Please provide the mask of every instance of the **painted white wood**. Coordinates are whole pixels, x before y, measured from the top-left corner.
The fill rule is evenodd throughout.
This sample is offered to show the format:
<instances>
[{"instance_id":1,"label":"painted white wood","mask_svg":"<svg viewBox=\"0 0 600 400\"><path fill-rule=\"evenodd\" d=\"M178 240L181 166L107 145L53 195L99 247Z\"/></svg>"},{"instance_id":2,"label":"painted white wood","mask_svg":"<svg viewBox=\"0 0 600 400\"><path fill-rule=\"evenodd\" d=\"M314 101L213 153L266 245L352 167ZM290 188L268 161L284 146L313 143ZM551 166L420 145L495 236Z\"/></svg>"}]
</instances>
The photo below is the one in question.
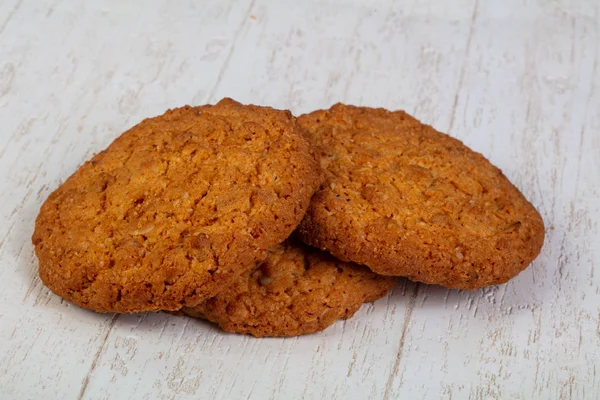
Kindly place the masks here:
<instances>
[{"instance_id":1,"label":"painted white wood","mask_svg":"<svg viewBox=\"0 0 600 400\"><path fill-rule=\"evenodd\" d=\"M292 0L96 2L0 1L0 292L0 398L89 399L294 398L599 399L600 395L600 272L600 176L600 4L593 0L420 1ZM402 281L390 296L360 310L355 317L318 334L289 339L262 339L226 334L204 322L160 313L120 316L95 314L64 302L41 285L30 239L37 210L46 196L80 164L137 121L176 106L218 101L222 96L304 112L338 102L406 109L422 120L461 139L496 163L541 211L548 229L544 250L532 266L508 284L468 293Z\"/></svg>"}]
</instances>

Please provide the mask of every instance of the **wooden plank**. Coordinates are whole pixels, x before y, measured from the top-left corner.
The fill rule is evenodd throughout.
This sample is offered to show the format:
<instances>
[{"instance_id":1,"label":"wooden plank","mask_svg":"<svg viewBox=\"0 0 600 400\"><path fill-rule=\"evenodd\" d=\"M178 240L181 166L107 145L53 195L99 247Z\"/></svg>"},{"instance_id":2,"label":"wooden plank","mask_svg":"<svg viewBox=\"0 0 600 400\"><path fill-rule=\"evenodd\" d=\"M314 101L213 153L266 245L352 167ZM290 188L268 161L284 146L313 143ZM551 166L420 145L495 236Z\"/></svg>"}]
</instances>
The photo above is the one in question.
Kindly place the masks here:
<instances>
[{"instance_id":1,"label":"wooden plank","mask_svg":"<svg viewBox=\"0 0 600 400\"><path fill-rule=\"evenodd\" d=\"M600 100L600 15L595 0L528 1L382 1L338 0L295 2L264 0L189 2L147 1L142 5L114 0L97 3L14 1L0 3L0 183L0 398L170 399L175 398L439 398L458 399L535 398L545 399L596 398L600 388L596 370L600 354L600 260ZM341 102L406 110L443 131L448 131L491 159L540 209L548 227L545 249L532 266L509 284L472 292L461 292L402 281L390 296L360 310L355 317L316 335L284 339L261 339L225 334L208 323L160 313L115 316L90 313L60 300L41 285L30 240L34 219L44 198L82 162L138 120L176 106L218 101L223 96L290 109L297 114Z\"/></svg>"}]
</instances>

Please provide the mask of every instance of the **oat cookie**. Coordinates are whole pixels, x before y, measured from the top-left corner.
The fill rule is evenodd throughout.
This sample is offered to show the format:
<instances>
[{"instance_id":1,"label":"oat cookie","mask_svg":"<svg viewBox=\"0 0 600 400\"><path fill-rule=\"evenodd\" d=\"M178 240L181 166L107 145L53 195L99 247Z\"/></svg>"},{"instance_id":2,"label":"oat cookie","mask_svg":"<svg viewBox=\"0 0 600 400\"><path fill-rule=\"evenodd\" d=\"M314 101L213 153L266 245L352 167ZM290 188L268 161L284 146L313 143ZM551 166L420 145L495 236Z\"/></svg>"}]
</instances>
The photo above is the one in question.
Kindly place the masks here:
<instances>
[{"instance_id":1,"label":"oat cookie","mask_svg":"<svg viewBox=\"0 0 600 400\"><path fill-rule=\"evenodd\" d=\"M228 98L213 106L185 107L167 111L164 115L144 120L120 136L106 149L84 164L45 201L37 218L33 240L40 263L39 272L44 283L55 293L80 306L102 312L132 312L154 310L176 310L185 305L194 305L210 296L265 258L268 249L286 239L300 221L321 178L320 168L311 147L303 137L294 117L287 111L240 104Z\"/></svg>"},{"instance_id":2,"label":"oat cookie","mask_svg":"<svg viewBox=\"0 0 600 400\"><path fill-rule=\"evenodd\" d=\"M544 240L544 224L538 212L499 170L480 154L472 151L462 143L423 124L404 112L349 106L338 104L329 109L317 111L298 118L310 141L319 148L321 164L327 172L327 179L315 195L299 230L299 237L308 244L327 250L340 259L365 264L378 274L404 276L412 280L454 288L471 289L505 282L527 267L540 251Z\"/></svg>"},{"instance_id":3,"label":"oat cookie","mask_svg":"<svg viewBox=\"0 0 600 400\"><path fill-rule=\"evenodd\" d=\"M182 308L182 312L187 315L207 319L218 324L226 331L253 335L257 337L270 336L293 336L321 331L339 319L351 317L364 302L371 302L385 295L395 285L395 278L379 276L363 266L338 260L327 253L309 247L290 239L282 244L270 250L270 255L263 264L241 276L235 283L213 298L193 308Z\"/></svg>"}]
</instances>

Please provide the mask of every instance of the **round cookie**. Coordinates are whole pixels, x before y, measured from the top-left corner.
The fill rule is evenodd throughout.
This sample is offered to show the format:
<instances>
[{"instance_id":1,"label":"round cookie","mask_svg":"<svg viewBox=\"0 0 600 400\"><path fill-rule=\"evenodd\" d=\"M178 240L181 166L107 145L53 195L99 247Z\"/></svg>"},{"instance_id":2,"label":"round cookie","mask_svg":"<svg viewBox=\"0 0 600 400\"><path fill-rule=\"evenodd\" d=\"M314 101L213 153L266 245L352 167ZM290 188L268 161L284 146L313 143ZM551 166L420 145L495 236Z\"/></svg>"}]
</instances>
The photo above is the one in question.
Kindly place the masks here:
<instances>
[{"instance_id":1,"label":"round cookie","mask_svg":"<svg viewBox=\"0 0 600 400\"><path fill-rule=\"evenodd\" d=\"M80 306L102 312L133 312L155 310L176 310L185 305L194 305L211 296L266 257L268 249L287 238L303 217L312 195L321 182L321 171L312 149L289 111L241 104L228 98L213 106L185 107L167 111L164 115L145 120L124 133L107 148L82 166L48 198L41 208L32 238L39 261L39 273L44 283L55 293Z\"/></svg>"},{"instance_id":2,"label":"round cookie","mask_svg":"<svg viewBox=\"0 0 600 400\"><path fill-rule=\"evenodd\" d=\"M371 302L385 295L395 285L395 278L377 275L364 266L340 261L326 253L304 245L297 241L291 239L271 249L269 256L262 264L238 278L232 285L211 299L192 308L182 308L183 314L212 321L228 332L250 334L257 337L272 336L294 336L321 331L340 319L350 318L364 302Z\"/></svg>"},{"instance_id":3,"label":"round cookie","mask_svg":"<svg viewBox=\"0 0 600 400\"><path fill-rule=\"evenodd\" d=\"M544 238L544 225L539 213L507 179L502 173L480 154L472 151L462 143L421 123L403 111L392 112L382 109L363 108L337 104L330 109L317 111L297 118L309 139L319 149L322 166L328 177L314 196L307 213L298 230L299 237L306 243L328 251L340 259L367 265L375 272L384 275L405 276L412 280L454 288L473 289L505 282L523 270L540 252Z\"/></svg>"}]
</instances>

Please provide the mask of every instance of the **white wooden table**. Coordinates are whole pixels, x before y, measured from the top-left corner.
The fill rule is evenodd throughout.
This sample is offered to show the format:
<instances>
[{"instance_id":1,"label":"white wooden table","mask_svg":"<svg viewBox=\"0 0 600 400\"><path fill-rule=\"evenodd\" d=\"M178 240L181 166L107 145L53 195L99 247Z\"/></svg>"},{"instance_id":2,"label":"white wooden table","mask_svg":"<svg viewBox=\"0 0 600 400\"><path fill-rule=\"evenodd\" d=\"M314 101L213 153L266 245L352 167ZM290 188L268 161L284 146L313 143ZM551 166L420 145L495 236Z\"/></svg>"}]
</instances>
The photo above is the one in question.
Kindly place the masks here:
<instances>
[{"instance_id":1,"label":"white wooden table","mask_svg":"<svg viewBox=\"0 0 600 400\"><path fill-rule=\"evenodd\" d=\"M598 0L434 0L372 1L345 0L81 1L1 0L0 13L0 399L247 399L423 399L599 399L600 395L600 4ZM40 283L30 238L41 201L83 162L136 122L178 105L213 103L225 95L247 103L266 104L300 113L342 102L407 110L426 122L457 137L498 165L539 209L548 227L544 250L532 266L508 284L468 293L402 281L389 297L362 308L353 319L338 323L321 334L287 339L262 339L226 334L206 323L160 313L137 315L100 315L63 302Z\"/></svg>"}]
</instances>

